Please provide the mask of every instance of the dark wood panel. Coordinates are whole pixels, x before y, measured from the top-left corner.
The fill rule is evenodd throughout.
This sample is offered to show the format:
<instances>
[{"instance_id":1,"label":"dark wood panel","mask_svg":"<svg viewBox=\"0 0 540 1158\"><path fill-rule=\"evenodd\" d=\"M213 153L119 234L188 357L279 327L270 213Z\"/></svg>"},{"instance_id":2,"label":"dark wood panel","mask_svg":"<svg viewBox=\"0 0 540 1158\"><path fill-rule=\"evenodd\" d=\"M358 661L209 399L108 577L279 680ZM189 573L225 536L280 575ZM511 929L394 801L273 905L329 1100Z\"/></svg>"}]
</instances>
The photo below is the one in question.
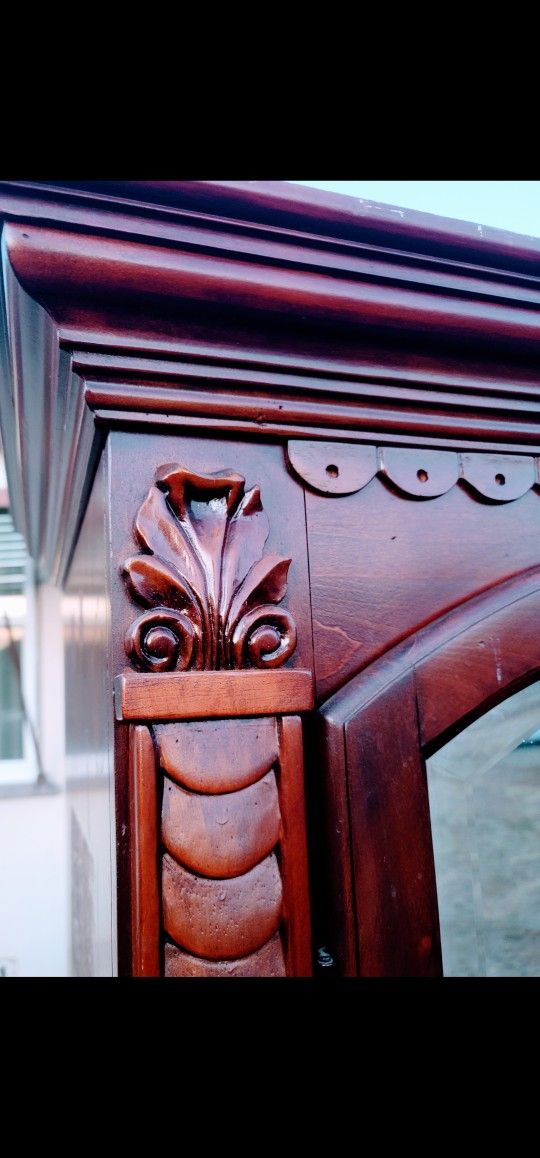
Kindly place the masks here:
<instances>
[{"instance_id":1,"label":"dark wood panel","mask_svg":"<svg viewBox=\"0 0 540 1158\"><path fill-rule=\"evenodd\" d=\"M415 675L418 700L422 744L432 743L449 728L506 695L524 679L532 679L540 670L540 649L538 641L540 622L540 590L513 600L508 607L491 611L475 627L470 627L446 642L416 666Z\"/></svg>"},{"instance_id":2,"label":"dark wood panel","mask_svg":"<svg viewBox=\"0 0 540 1158\"><path fill-rule=\"evenodd\" d=\"M438 917L426 777L419 742L413 678L408 675L346 723L347 772L351 812L351 840L356 888L360 974L364 976L438 976L441 972Z\"/></svg>"},{"instance_id":3,"label":"dark wood panel","mask_svg":"<svg viewBox=\"0 0 540 1158\"><path fill-rule=\"evenodd\" d=\"M332 498L306 491L312 603L313 607L317 698L321 700L399 641L486 588L537 564L540 532L540 497L535 487L512 503L492 503L458 485L439 497L423 501L407 497L377 477L357 494Z\"/></svg>"},{"instance_id":4,"label":"dark wood panel","mask_svg":"<svg viewBox=\"0 0 540 1158\"><path fill-rule=\"evenodd\" d=\"M538 596L540 585L540 564L478 594L404 639L353 678L321 707L320 711L325 720L334 721L340 728L358 708L367 704L401 678L413 667L419 668L428 657L438 655L460 637L465 643L469 632L473 634L478 627L523 600L531 600L531 607Z\"/></svg>"},{"instance_id":5,"label":"dark wood panel","mask_svg":"<svg viewBox=\"0 0 540 1158\"><path fill-rule=\"evenodd\" d=\"M356 922L356 909L351 852L351 836L347 787L347 755L343 722L331 708L325 708L313 723L314 733L313 774L317 773L317 787L313 789L314 843L312 871L314 916L321 933L321 943L331 947L338 974L345 977L356 977L358 973Z\"/></svg>"},{"instance_id":6,"label":"dark wood panel","mask_svg":"<svg viewBox=\"0 0 540 1158\"><path fill-rule=\"evenodd\" d=\"M280 744L279 777L282 835L280 850L284 897L285 933L287 944L287 971L290 976L312 976L312 960L306 830L306 818L304 798L304 771L302 729L301 721L298 717L291 716L280 719Z\"/></svg>"}]
</instances>

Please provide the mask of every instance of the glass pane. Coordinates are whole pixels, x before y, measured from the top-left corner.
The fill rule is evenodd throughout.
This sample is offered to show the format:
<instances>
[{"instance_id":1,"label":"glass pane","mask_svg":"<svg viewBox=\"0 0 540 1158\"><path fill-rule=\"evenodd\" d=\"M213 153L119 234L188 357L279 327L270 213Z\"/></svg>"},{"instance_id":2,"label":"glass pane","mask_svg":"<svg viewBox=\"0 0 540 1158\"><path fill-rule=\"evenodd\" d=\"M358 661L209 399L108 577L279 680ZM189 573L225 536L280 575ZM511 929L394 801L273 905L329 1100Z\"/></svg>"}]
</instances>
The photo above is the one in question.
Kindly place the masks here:
<instances>
[{"instance_id":1,"label":"glass pane","mask_svg":"<svg viewBox=\"0 0 540 1158\"><path fill-rule=\"evenodd\" d=\"M497 706L459 734L426 762L436 871L444 973L448 976L540 976L540 683L535 683Z\"/></svg>"},{"instance_id":2,"label":"glass pane","mask_svg":"<svg viewBox=\"0 0 540 1158\"><path fill-rule=\"evenodd\" d=\"M21 644L12 638L9 643L5 642L6 630L1 633L0 643L4 641L4 646L0 646L0 760L22 759L23 755L23 712L19 688L19 680Z\"/></svg>"}]
</instances>

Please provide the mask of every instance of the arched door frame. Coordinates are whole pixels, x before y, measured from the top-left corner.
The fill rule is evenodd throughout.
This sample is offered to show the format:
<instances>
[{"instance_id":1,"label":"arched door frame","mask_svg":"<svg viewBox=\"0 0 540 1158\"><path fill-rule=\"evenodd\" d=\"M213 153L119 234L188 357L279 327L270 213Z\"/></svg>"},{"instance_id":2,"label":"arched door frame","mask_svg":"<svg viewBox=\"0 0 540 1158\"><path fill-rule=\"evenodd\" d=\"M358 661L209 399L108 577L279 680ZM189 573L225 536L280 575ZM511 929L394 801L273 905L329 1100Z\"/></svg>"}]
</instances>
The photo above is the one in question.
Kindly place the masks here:
<instances>
[{"instance_id":1,"label":"arched door frame","mask_svg":"<svg viewBox=\"0 0 540 1158\"><path fill-rule=\"evenodd\" d=\"M440 976L442 972L437 903L425 758L465 725L540 674L540 565L485 591L401 642L354 678L320 708L318 745L324 769L324 819L326 835L329 935L341 975L348 976Z\"/></svg>"}]
</instances>

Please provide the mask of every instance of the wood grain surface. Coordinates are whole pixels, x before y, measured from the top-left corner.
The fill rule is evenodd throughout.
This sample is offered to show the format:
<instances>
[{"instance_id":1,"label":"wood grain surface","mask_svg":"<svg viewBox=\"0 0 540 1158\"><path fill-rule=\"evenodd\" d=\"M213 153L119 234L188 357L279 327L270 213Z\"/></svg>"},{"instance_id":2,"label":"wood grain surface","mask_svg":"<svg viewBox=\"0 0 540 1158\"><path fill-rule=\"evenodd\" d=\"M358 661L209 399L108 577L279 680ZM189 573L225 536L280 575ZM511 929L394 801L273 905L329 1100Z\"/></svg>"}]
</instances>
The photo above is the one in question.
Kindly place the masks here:
<instances>
[{"instance_id":1,"label":"wood grain surface","mask_svg":"<svg viewBox=\"0 0 540 1158\"><path fill-rule=\"evenodd\" d=\"M132 873L132 972L135 977L157 977L161 975L160 946L161 917L158 869L158 799L157 766L152 738L149 728L142 726L131 728L130 741L131 819L130 830L132 849L131 855Z\"/></svg>"},{"instance_id":2,"label":"wood grain surface","mask_svg":"<svg viewBox=\"0 0 540 1158\"><path fill-rule=\"evenodd\" d=\"M199 719L226 716L266 715L282 711L295 712L309 710L313 704L312 677L309 671L286 670L265 672L251 671L234 672L158 673L125 673L115 679L115 700L117 720L152 720Z\"/></svg>"},{"instance_id":3,"label":"wood grain surface","mask_svg":"<svg viewBox=\"0 0 540 1158\"><path fill-rule=\"evenodd\" d=\"M537 543L540 539L540 497L534 486L514 502L497 503L483 500L459 484L438 497L423 501L404 496L393 484L376 477L359 493L331 498L306 490L317 699L319 703L398 642L497 584L528 569L538 563Z\"/></svg>"},{"instance_id":4,"label":"wood grain surface","mask_svg":"<svg viewBox=\"0 0 540 1158\"><path fill-rule=\"evenodd\" d=\"M285 935L287 947L287 971L290 976L310 977L312 972L312 957L307 852L302 725L299 717L285 716L280 721L279 783L282 830L280 849L280 860L284 895Z\"/></svg>"}]
</instances>

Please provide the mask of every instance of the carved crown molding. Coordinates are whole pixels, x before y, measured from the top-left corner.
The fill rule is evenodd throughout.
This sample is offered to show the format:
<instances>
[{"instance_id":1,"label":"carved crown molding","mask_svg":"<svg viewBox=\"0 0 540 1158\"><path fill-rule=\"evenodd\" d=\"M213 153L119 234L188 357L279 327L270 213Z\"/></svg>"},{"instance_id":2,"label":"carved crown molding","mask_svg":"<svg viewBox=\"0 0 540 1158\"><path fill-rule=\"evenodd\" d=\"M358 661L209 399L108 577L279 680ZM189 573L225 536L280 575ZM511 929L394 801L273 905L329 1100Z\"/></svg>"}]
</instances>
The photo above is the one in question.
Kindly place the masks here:
<instances>
[{"instance_id":1,"label":"carved crown molding","mask_svg":"<svg viewBox=\"0 0 540 1158\"><path fill-rule=\"evenodd\" d=\"M376 475L388 479L406 495L426 499L439 497L461 481L468 484L474 494L498 503L517 500L534 486L540 486L540 458L522 455L459 452L421 448L362 445L352 443L290 440L287 449L288 460L293 473L315 490L328 495L346 495L362 490Z\"/></svg>"},{"instance_id":2,"label":"carved crown molding","mask_svg":"<svg viewBox=\"0 0 540 1158\"><path fill-rule=\"evenodd\" d=\"M277 607L286 593L290 559L262 552L269 533L268 519L262 507L258 485L245 492L245 477L231 470L213 474L198 474L178 464L166 464L158 469L155 480L135 519L135 536L145 552L127 559L121 570L131 596L148 608L130 625L125 642L127 656L139 670L152 672L280 667L292 654L298 641L295 623L288 610Z\"/></svg>"},{"instance_id":3,"label":"carved crown molding","mask_svg":"<svg viewBox=\"0 0 540 1158\"><path fill-rule=\"evenodd\" d=\"M3 263L0 281L0 415L12 510L42 577L64 579L107 430L131 423L248 432L251 436L310 439L327 437L475 449L489 446L538 454L540 438L537 365L540 334L538 242L422 215L324 195L282 183L0 182Z\"/></svg>"}]
</instances>

